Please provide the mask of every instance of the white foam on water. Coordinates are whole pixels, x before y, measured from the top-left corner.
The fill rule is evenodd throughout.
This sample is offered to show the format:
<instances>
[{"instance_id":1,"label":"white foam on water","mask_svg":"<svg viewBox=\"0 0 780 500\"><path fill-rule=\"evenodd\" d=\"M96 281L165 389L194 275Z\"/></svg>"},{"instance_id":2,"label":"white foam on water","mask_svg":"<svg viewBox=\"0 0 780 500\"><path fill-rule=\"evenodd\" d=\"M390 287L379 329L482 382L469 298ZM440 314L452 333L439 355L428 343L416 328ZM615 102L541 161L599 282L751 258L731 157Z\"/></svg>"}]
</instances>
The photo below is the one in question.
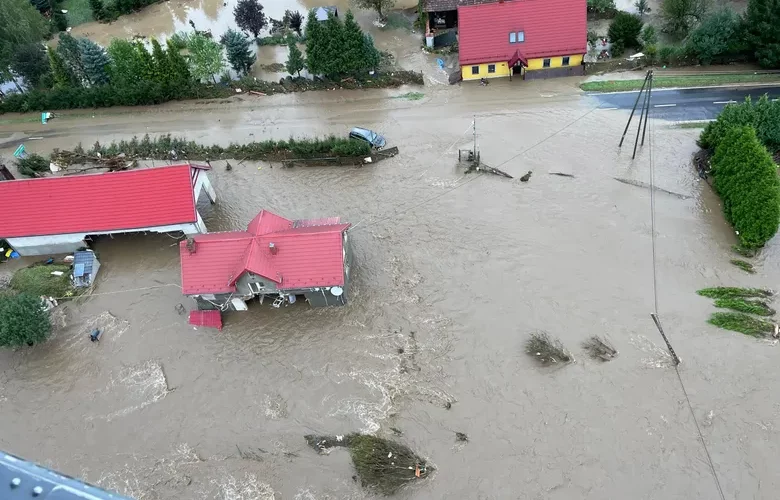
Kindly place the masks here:
<instances>
[{"instance_id":1,"label":"white foam on water","mask_svg":"<svg viewBox=\"0 0 780 500\"><path fill-rule=\"evenodd\" d=\"M264 400L263 409L264 407L264 414L267 418L274 419L279 419L286 418L289 414L287 406L287 402L280 394L276 393L277 394L266 394Z\"/></svg>"},{"instance_id":2,"label":"white foam on water","mask_svg":"<svg viewBox=\"0 0 780 500\"><path fill-rule=\"evenodd\" d=\"M219 489L219 498L226 500L275 500L275 493L271 486L258 480L257 476L247 472L242 479L238 479L229 474L223 473L219 478L213 479L209 482Z\"/></svg>"},{"instance_id":3,"label":"white foam on water","mask_svg":"<svg viewBox=\"0 0 780 500\"><path fill-rule=\"evenodd\" d=\"M667 350L658 346L645 336L643 335L639 335L635 337L630 337L629 343L641 351L648 354L649 356L641 359L642 364L648 368L667 368L673 366L672 360L671 356Z\"/></svg>"},{"instance_id":4,"label":"white foam on water","mask_svg":"<svg viewBox=\"0 0 780 500\"><path fill-rule=\"evenodd\" d=\"M120 402L126 396L131 403L116 411L97 417L87 417L88 421L98 417L109 421L121 417L150 405L162 399L170 392L162 366L158 361L149 360L138 364L123 368L117 375L112 377L104 392L110 394L121 393Z\"/></svg>"}]
</instances>

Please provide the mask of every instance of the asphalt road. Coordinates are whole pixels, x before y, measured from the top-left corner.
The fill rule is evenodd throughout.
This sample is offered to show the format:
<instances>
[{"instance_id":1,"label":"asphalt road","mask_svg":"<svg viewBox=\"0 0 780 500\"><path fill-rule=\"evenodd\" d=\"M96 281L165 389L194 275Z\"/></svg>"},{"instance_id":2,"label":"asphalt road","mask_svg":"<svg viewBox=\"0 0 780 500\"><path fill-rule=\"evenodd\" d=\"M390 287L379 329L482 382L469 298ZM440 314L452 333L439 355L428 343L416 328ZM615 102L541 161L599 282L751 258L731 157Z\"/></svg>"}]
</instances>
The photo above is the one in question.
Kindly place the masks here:
<instances>
[{"instance_id":1,"label":"asphalt road","mask_svg":"<svg viewBox=\"0 0 780 500\"><path fill-rule=\"evenodd\" d=\"M734 102L742 102L748 95L755 99L767 93L771 99L777 100L780 96L780 86L760 86L758 87L749 87L681 89L676 90L668 89L661 89L653 90L651 97L652 112L655 117L675 121L714 119L727 103ZM613 93L588 93L589 97L598 101L603 109L632 109L636 100L638 91Z\"/></svg>"}]
</instances>

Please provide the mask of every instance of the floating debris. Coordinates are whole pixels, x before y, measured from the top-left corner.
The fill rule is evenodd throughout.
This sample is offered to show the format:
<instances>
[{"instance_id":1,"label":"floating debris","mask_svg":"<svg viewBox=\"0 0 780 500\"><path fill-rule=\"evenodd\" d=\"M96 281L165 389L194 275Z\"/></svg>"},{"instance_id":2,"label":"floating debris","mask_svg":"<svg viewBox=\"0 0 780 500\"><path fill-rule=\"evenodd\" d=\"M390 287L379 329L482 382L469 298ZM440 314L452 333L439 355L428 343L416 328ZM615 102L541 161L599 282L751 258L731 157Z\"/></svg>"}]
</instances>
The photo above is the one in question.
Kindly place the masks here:
<instances>
[{"instance_id":1,"label":"floating debris","mask_svg":"<svg viewBox=\"0 0 780 500\"><path fill-rule=\"evenodd\" d=\"M612 360L618 355L618 351L605 339L594 335L583 343L583 347L593 359L599 360L605 362Z\"/></svg>"},{"instance_id":2,"label":"floating debris","mask_svg":"<svg viewBox=\"0 0 780 500\"><path fill-rule=\"evenodd\" d=\"M717 299L720 298L759 298L770 297L773 295L773 291L768 289L748 288L726 287L715 287L698 290L696 293L701 296Z\"/></svg>"},{"instance_id":3,"label":"floating debris","mask_svg":"<svg viewBox=\"0 0 780 500\"><path fill-rule=\"evenodd\" d=\"M558 176L571 178L575 178L575 176L571 174L559 172L549 172L549 175L554 175Z\"/></svg>"},{"instance_id":4,"label":"floating debris","mask_svg":"<svg viewBox=\"0 0 780 500\"><path fill-rule=\"evenodd\" d=\"M468 436L464 433L460 432L456 432L456 441L461 442L468 442Z\"/></svg>"},{"instance_id":5,"label":"floating debris","mask_svg":"<svg viewBox=\"0 0 780 500\"><path fill-rule=\"evenodd\" d=\"M750 263L743 260L737 259L733 259L729 262L735 266L750 274L755 274L754 266Z\"/></svg>"},{"instance_id":6,"label":"floating debris","mask_svg":"<svg viewBox=\"0 0 780 500\"><path fill-rule=\"evenodd\" d=\"M444 407L445 409L450 410L452 406L452 403L450 401L446 401L448 402L445 402Z\"/></svg>"},{"instance_id":7,"label":"floating debris","mask_svg":"<svg viewBox=\"0 0 780 500\"><path fill-rule=\"evenodd\" d=\"M763 316L773 316L776 312L774 309L770 308L766 302L758 300L748 300L741 298L721 298L715 300L714 307L730 309L739 312Z\"/></svg>"},{"instance_id":8,"label":"floating debris","mask_svg":"<svg viewBox=\"0 0 780 500\"><path fill-rule=\"evenodd\" d=\"M521 182L527 182L529 181L532 174L532 171L528 171L527 174L526 174L519 178Z\"/></svg>"},{"instance_id":9,"label":"floating debris","mask_svg":"<svg viewBox=\"0 0 780 500\"><path fill-rule=\"evenodd\" d=\"M568 363L574 361L573 357L558 339L551 338L546 332L533 332L526 343L526 352L544 365L559 363Z\"/></svg>"},{"instance_id":10,"label":"floating debris","mask_svg":"<svg viewBox=\"0 0 780 500\"><path fill-rule=\"evenodd\" d=\"M650 185L644 182L621 178L614 177L615 180L622 183L639 187L650 189ZM654 191L660 192L674 196L680 199L689 199L690 196L670 191L654 186Z\"/></svg>"},{"instance_id":11,"label":"floating debris","mask_svg":"<svg viewBox=\"0 0 780 500\"><path fill-rule=\"evenodd\" d=\"M327 454L333 447L344 447L349 448L353 463L357 473L357 478L353 475L353 481L359 478L362 486L376 490L384 495L391 495L412 481L426 477L433 471L433 467L403 444L386 439L370 435L353 434L341 436L321 436L309 435L303 436L308 444L322 454Z\"/></svg>"},{"instance_id":12,"label":"floating debris","mask_svg":"<svg viewBox=\"0 0 780 500\"><path fill-rule=\"evenodd\" d=\"M771 334L775 331L775 324L761 319L756 318L747 314L738 312L717 312L712 314L708 322L721 328L745 334L746 335L758 338Z\"/></svg>"}]
</instances>

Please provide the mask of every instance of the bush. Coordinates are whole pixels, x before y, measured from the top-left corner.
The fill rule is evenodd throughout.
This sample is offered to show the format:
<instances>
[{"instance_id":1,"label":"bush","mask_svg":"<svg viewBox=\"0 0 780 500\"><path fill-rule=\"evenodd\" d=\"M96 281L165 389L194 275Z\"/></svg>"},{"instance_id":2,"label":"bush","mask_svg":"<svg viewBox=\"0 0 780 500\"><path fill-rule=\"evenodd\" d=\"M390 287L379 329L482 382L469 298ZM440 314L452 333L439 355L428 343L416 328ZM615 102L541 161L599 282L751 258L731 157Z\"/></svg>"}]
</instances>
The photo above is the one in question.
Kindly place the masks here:
<instances>
[{"instance_id":1,"label":"bush","mask_svg":"<svg viewBox=\"0 0 780 500\"><path fill-rule=\"evenodd\" d=\"M754 337L762 337L773 331L774 327L773 323L759 319L744 313L734 312L717 312L712 314L708 322L721 328L745 334Z\"/></svg>"},{"instance_id":2,"label":"bush","mask_svg":"<svg viewBox=\"0 0 780 500\"><path fill-rule=\"evenodd\" d=\"M739 237L741 245L747 248L760 248L775 235L780 224L780 180L777 173L777 168L770 154L757 138L755 131L751 126L731 128L717 148L712 160L714 186L723 201L724 212L727 219L734 227Z\"/></svg>"},{"instance_id":3,"label":"bush","mask_svg":"<svg viewBox=\"0 0 780 500\"><path fill-rule=\"evenodd\" d=\"M686 45L701 64L708 65L716 61L721 62L729 60L740 51L739 43L740 35L740 20L736 13L730 9L724 8L713 13L704 19L702 23L689 34Z\"/></svg>"},{"instance_id":4,"label":"bush","mask_svg":"<svg viewBox=\"0 0 780 500\"><path fill-rule=\"evenodd\" d=\"M780 4L775 0L750 0L745 15L745 39L755 58L761 66L768 68L780 68L780 32L778 28L780 24Z\"/></svg>"},{"instance_id":5,"label":"bush","mask_svg":"<svg viewBox=\"0 0 780 500\"><path fill-rule=\"evenodd\" d=\"M25 345L31 345L46 340L51 330L51 324L48 312L44 310L41 299L33 295L22 293L17 295L9 294L0 294L0 347L15 347Z\"/></svg>"},{"instance_id":6,"label":"bush","mask_svg":"<svg viewBox=\"0 0 780 500\"><path fill-rule=\"evenodd\" d=\"M18 172L21 174L28 177L38 177L37 173L48 172L49 170L49 161L43 157L37 154L30 154L25 157L16 160Z\"/></svg>"},{"instance_id":7,"label":"bush","mask_svg":"<svg viewBox=\"0 0 780 500\"><path fill-rule=\"evenodd\" d=\"M773 292L769 290L753 288L723 287L714 287L697 290L697 294L705 297L717 299L740 298L765 298L773 296Z\"/></svg>"},{"instance_id":8,"label":"bush","mask_svg":"<svg viewBox=\"0 0 780 500\"><path fill-rule=\"evenodd\" d=\"M702 19L706 11L708 0L662 0L661 7L661 16L664 22L664 30L669 33L681 39L687 36L693 26Z\"/></svg>"},{"instance_id":9,"label":"bush","mask_svg":"<svg viewBox=\"0 0 780 500\"><path fill-rule=\"evenodd\" d=\"M722 308L731 309L735 311L762 316L771 316L777 312L768 306L766 302L762 301L748 300L740 298L725 298L715 300L715 307Z\"/></svg>"},{"instance_id":10,"label":"bush","mask_svg":"<svg viewBox=\"0 0 780 500\"><path fill-rule=\"evenodd\" d=\"M426 477L432 470L425 460L417 455L405 445L371 435L356 435L351 438L349 448L353 464L363 485L374 488L384 495L391 495L404 486L417 479Z\"/></svg>"},{"instance_id":11,"label":"bush","mask_svg":"<svg viewBox=\"0 0 780 500\"><path fill-rule=\"evenodd\" d=\"M755 129L758 138L772 154L780 150L780 102L771 100L765 95L755 103L748 97L743 103L727 105L715 121L708 124L703 131L699 139L699 145L706 149L715 149L723 140L730 128L737 126L749 125Z\"/></svg>"},{"instance_id":12,"label":"bush","mask_svg":"<svg viewBox=\"0 0 780 500\"><path fill-rule=\"evenodd\" d=\"M647 23L642 29L639 38L643 47L646 47L650 45L656 45L658 42L658 36L655 27Z\"/></svg>"},{"instance_id":13,"label":"bush","mask_svg":"<svg viewBox=\"0 0 780 500\"><path fill-rule=\"evenodd\" d=\"M617 43L621 43L624 48L631 48L635 49L640 47L639 36L642 29L642 20L637 16L623 12L619 12L614 18L611 23L608 32L608 38L613 44Z\"/></svg>"},{"instance_id":14,"label":"bush","mask_svg":"<svg viewBox=\"0 0 780 500\"><path fill-rule=\"evenodd\" d=\"M615 0L587 0L587 11L596 14L600 17L609 17L614 16L617 11L616 7Z\"/></svg>"}]
</instances>

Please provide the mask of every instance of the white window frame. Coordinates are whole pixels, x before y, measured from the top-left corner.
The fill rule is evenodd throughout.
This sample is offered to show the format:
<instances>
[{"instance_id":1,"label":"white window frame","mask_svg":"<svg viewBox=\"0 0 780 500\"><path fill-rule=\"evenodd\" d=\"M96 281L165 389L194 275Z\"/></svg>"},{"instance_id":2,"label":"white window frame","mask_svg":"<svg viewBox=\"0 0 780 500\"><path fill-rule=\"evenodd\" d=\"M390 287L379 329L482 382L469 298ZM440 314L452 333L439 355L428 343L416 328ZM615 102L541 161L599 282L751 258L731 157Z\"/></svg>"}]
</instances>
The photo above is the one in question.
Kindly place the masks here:
<instances>
[{"instance_id":1,"label":"white window frame","mask_svg":"<svg viewBox=\"0 0 780 500\"><path fill-rule=\"evenodd\" d=\"M517 43L522 43L526 40L525 39L524 31L520 30L522 31L518 31L516 34Z\"/></svg>"},{"instance_id":2,"label":"white window frame","mask_svg":"<svg viewBox=\"0 0 780 500\"><path fill-rule=\"evenodd\" d=\"M513 31L509 33L509 42L510 44L517 43L517 33Z\"/></svg>"},{"instance_id":3,"label":"white window frame","mask_svg":"<svg viewBox=\"0 0 780 500\"><path fill-rule=\"evenodd\" d=\"M259 283L253 282L249 282L248 285L251 292L257 294L263 293L262 288Z\"/></svg>"}]
</instances>

